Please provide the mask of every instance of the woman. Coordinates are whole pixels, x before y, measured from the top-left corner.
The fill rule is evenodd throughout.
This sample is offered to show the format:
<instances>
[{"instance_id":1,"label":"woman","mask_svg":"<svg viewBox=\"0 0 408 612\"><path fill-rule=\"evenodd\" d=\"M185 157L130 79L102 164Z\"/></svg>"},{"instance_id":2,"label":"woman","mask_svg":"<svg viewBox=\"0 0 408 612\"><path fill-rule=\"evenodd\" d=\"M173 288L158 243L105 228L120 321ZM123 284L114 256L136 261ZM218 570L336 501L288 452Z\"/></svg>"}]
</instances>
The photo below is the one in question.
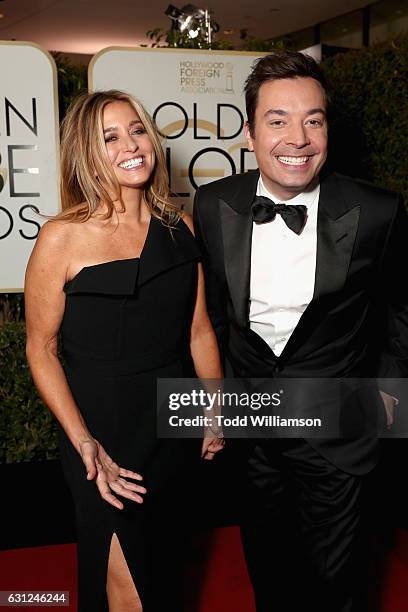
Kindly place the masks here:
<instances>
[{"instance_id":1,"label":"woman","mask_svg":"<svg viewBox=\"0 0 408 612\"><path fill-rule=\"evenodd\" d=\"M38 391L61 425L61 454L64 470L74 497L78 529L79 580L79 610L86 612L107 610L108 603L110 612L180 610L179 565L175 562L182 487L183 445L177 440L157 440L155 430L156 379L182 377L191 354L198 377L220 378L221 370L215 337L206 312L202 272L190 218L180 213L170 202L165 159L156 129L142 105L124 92L112 91L82 95L73 103L63 123L61 167L62 213L42 227L26 272L27 356ZM222 447L222 440L212 434L203 440L202 457L209 459ZM58 358L57 338L61 331L64 370Z\"/></svg>"}]
</instances>

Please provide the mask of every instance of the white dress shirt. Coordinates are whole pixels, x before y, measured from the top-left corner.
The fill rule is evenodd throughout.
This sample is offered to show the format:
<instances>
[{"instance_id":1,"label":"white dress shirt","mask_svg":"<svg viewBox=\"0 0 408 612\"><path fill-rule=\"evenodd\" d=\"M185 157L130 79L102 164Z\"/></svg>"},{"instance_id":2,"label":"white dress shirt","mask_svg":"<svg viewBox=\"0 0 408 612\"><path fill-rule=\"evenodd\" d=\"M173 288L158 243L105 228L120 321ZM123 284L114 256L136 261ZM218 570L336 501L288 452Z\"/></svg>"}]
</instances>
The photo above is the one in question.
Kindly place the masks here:
<instances>
[{"instance_id":1,"label":"white dress shirt","mask_svg":"<svg viewBox=\"0 0 408 612\"><path fill-rule=\"evenodd\" d=\"M313 190L302 193L287 201L282 201L267 190L260 176L257 189L257 195L268 197L276 203L303 205L307 206L307 220L300 236L288 228L281 216L278 213L273 221L262 224L253 224L251 256L250 301L250 328L263 338L277 356L281 354L286 344L311 300L314 292L317 244L317 214L320 189L319 183Z\"/></svg>"}]
</instances>

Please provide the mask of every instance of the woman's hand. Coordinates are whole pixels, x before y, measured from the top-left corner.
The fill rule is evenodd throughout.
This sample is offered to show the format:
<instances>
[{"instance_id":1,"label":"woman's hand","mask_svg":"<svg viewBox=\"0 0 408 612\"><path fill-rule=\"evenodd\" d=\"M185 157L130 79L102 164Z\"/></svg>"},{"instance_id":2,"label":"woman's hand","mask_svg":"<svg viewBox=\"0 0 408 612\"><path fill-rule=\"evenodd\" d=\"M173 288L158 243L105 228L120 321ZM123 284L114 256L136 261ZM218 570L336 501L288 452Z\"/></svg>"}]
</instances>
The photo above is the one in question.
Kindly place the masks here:
<instances>
[{"instance_id":1,"label":"woman's hand","mask_svg":"<svg viewBox=\"0 0 408 612\"><path fill-rule=\"evenodd\" d=\"M225 441L223 437L218 437L213 434L204 436L201 454L201 458L207 460L212 460L217 452L223 449L225 445Z\"/></svg>"},{"instance_id":2,"label":"woman's hand","mask_svg":"<svg viewBox=\"0 0 408 612\"><path fill-rule=\"evenodd\" d=\"M129 478L140 481L142 480L142 476L132 471L120 467L111 459L102 446L97 440L91 438L79 443L79 452L87 470L87 479L91 480L95 479L96 484L103 499L118 509L123 509L123 503L111 492L113 491L117 494L128 499L134 500L138 503L143 503L143 498L140 494L146 493L146 489L142 486L128 481L124 478Z\"/></svg>"}]
</instances>

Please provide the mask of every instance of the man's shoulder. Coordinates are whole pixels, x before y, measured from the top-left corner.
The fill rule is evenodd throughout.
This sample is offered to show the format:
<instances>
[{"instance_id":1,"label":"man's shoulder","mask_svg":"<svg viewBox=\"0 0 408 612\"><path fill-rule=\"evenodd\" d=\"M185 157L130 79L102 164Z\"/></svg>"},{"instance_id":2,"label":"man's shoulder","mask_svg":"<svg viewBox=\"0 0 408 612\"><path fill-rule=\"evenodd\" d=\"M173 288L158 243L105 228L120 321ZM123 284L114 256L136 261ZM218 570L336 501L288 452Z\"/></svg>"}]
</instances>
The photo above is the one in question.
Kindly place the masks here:
<instances>
[{"instance_id":1,"label":"man's shoulder","mask_svg":"<svg viewBox=\"0 0 408 612\"><path fill-rule=\"evenodd\" d=\"M338 173L333 173L322 179L322 181L334 181L344 197L347 198L352 198L362 204L366 202L375 203L381 206L392 202L396 202L400 198L399 194L395 192L362 179L348 176Z\"/></svg>"},{"instance_id":2,"label":"man's shoulder","mask_svg":"<svg viewBox=\"0 0 408 612\"><path fill-rule=\"evenodd\" d=\"M211 196L215 196L219 198L228 197L232 194L242 189L246 189L249 184L256 182L259 176L259 170L251 170L241 174L236 174L208 183L199 187L198 191L199 195Z\"/></svg>"}]
</instances>

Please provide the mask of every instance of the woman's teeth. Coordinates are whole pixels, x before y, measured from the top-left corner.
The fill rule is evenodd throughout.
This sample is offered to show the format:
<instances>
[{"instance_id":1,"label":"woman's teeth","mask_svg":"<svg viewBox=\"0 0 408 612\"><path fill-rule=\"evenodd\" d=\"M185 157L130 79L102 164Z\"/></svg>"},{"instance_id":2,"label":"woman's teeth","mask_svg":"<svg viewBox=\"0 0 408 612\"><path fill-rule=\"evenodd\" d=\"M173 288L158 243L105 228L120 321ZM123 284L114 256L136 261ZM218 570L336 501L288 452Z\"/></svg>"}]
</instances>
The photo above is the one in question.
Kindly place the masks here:
<instances>
[{"instance_id":1,"label":"woman's teeth","mask_svg":"<svg viewBox=\"0 0 408 612\"><path fill-rule=\"evenodd\" d=\"M120 164L119 163L119 167L126 169L130 169L142 165L143 161L143 157L140 157L125 161Z\"/></svg>"}]
</instances>

